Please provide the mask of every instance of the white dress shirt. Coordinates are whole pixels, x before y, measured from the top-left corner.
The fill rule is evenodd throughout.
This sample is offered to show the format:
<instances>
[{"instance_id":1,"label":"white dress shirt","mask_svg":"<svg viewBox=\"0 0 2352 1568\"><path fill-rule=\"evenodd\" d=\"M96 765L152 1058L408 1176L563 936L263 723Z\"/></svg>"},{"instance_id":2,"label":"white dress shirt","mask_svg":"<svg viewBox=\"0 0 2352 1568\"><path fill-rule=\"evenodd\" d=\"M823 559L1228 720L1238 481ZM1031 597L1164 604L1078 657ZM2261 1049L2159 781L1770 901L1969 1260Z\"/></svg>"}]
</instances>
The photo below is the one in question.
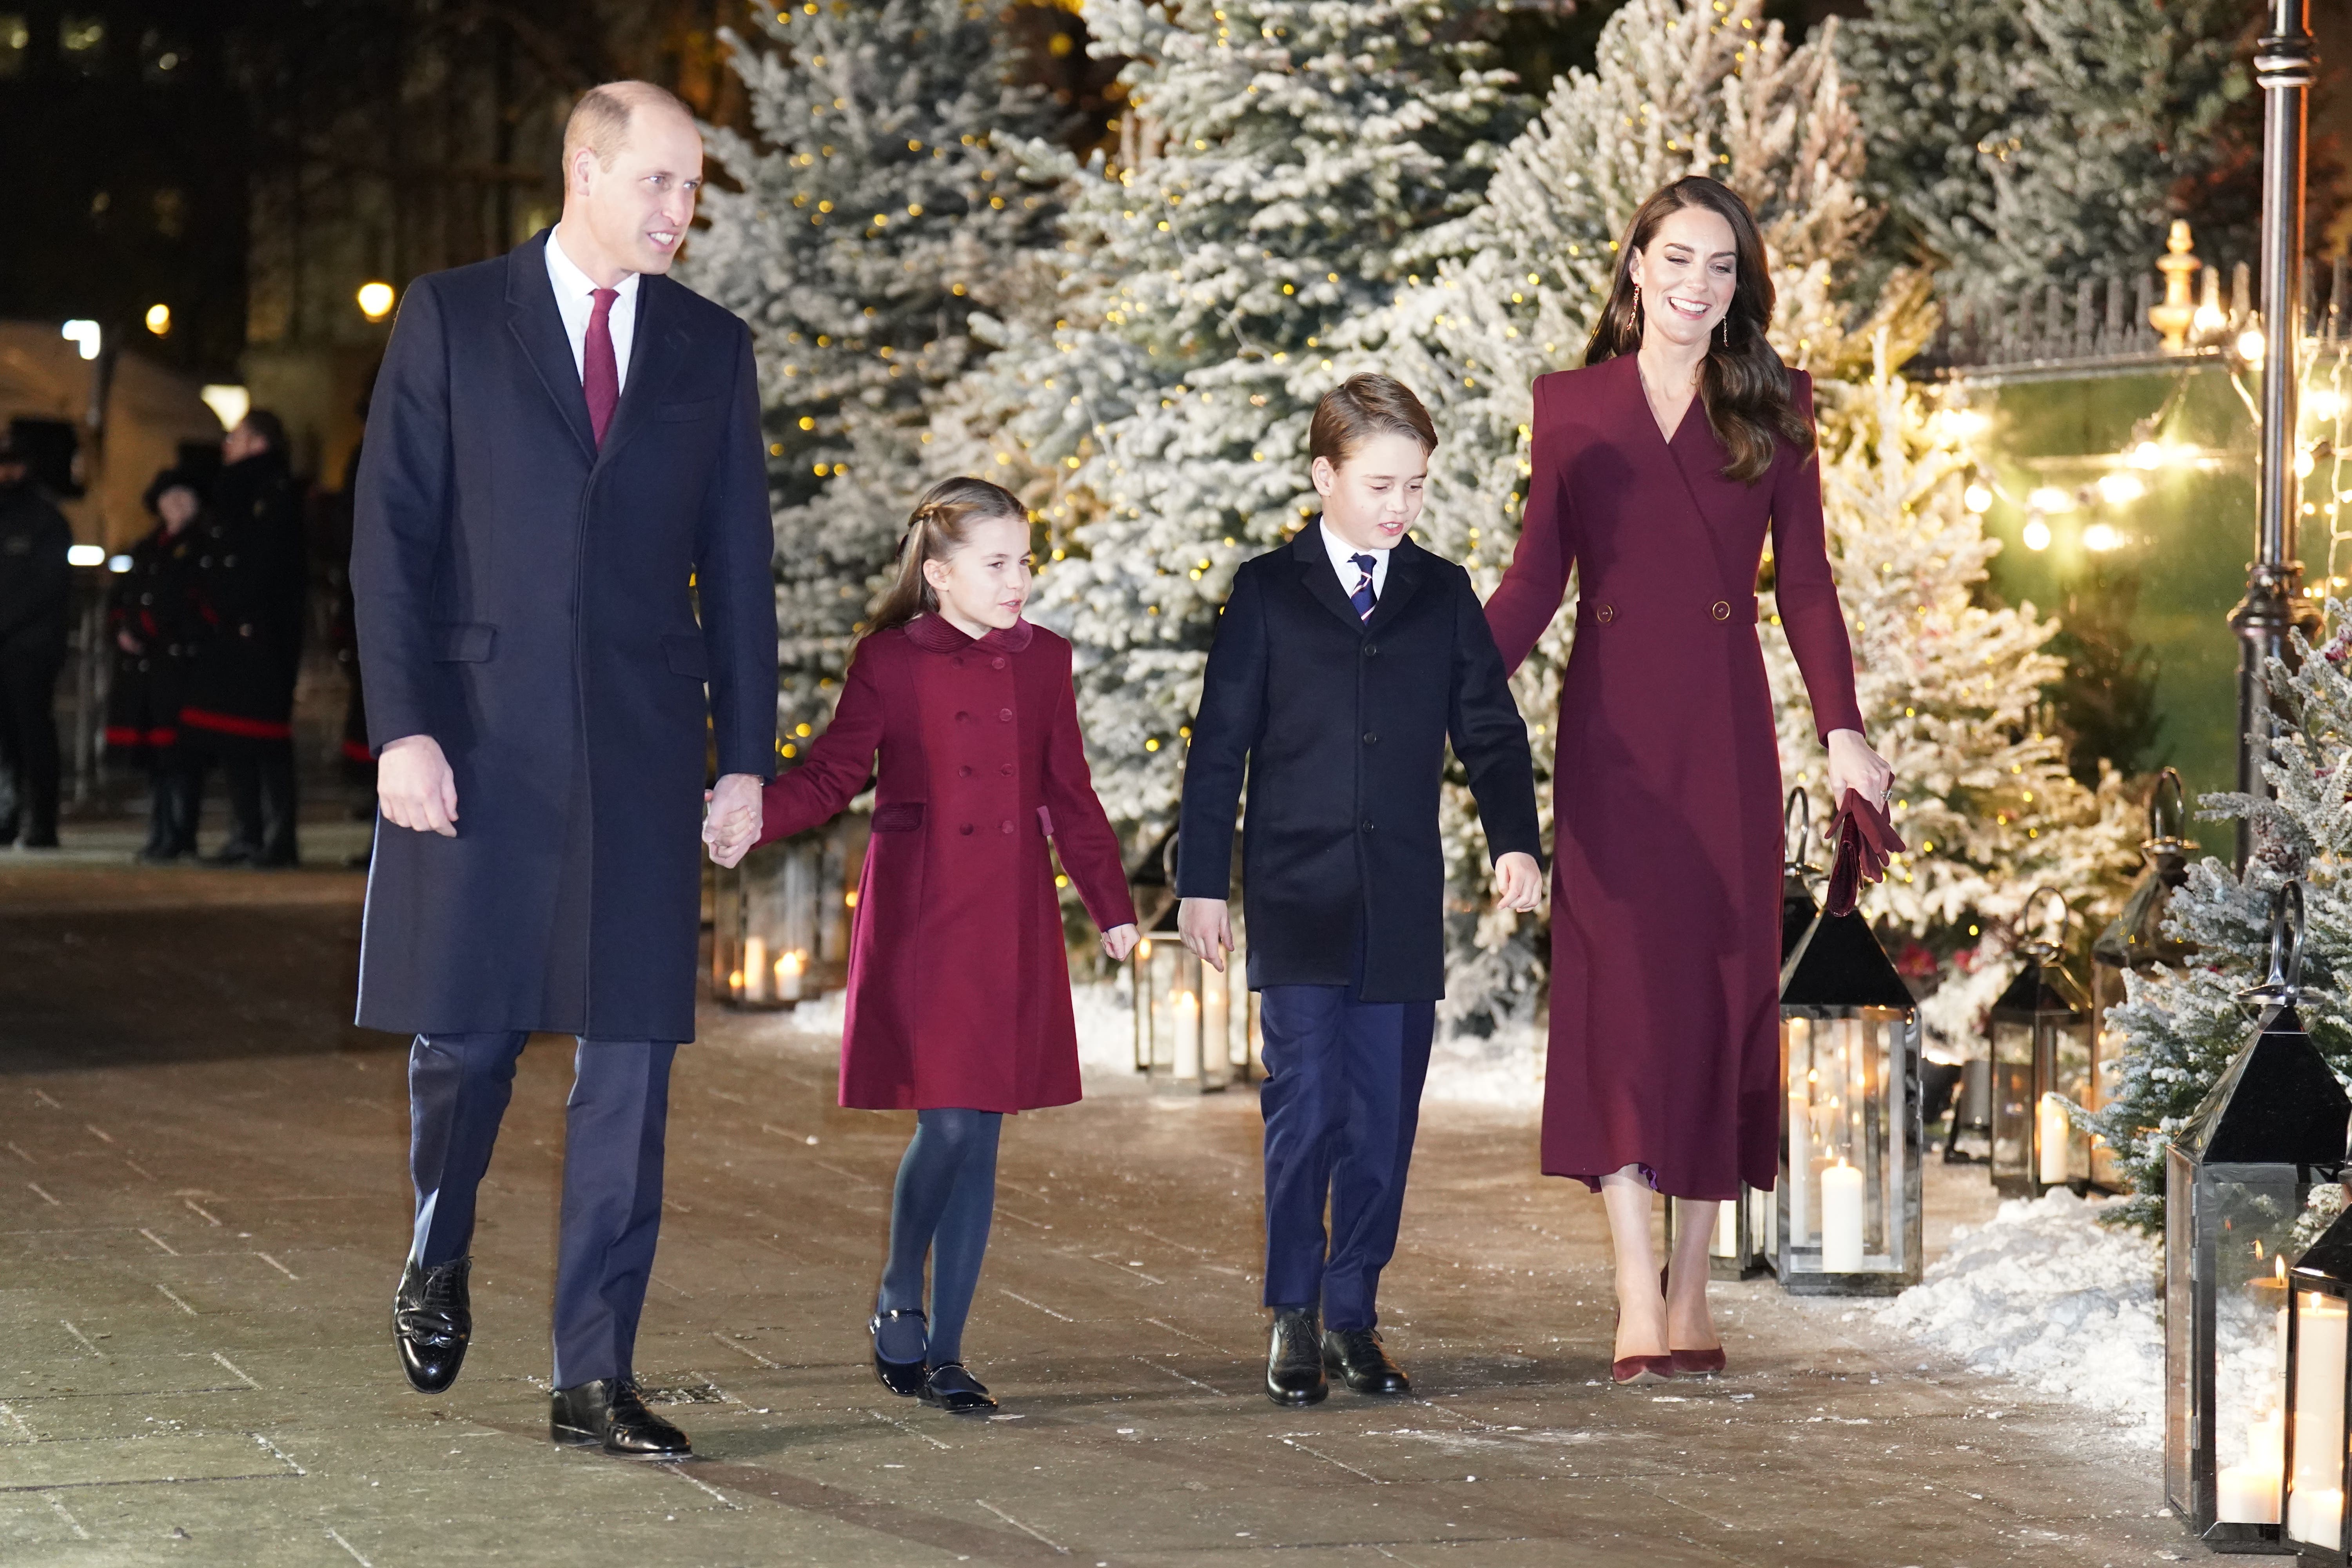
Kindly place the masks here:
<instances>
[{"instance_id":1,"label":"white dress shirt","mask_svg":"<svg viewBox=\"0 0 2352 1568\"><path fill-rule=\"evenodd\" d=\"M1391 551L1387 549L1361 549L1344 542L1326 521L1321 526L1321 533L1334 568L1339 576L1344 595L1352 596L1362 570L1351 558L1359 553L1369 556L1374 563L1371 572L1375 602L1383 594Z\"/></svg>"},{"instance_id":2,"label":"white dress shirt","mask_svg":"<svg viewBox=\"0 0 2352 1568\"><path fill-rule=\"evenodd\" d=\"M548 273L578 371L584 381L584 338L593 312L596 285L562 249L560 229L551 233L545 250ZM609 313L608 323L617 372L616 393L625 388L636 314L637 273L627 273L614 286L617 295Z\"/></svg>"}]
</instances>

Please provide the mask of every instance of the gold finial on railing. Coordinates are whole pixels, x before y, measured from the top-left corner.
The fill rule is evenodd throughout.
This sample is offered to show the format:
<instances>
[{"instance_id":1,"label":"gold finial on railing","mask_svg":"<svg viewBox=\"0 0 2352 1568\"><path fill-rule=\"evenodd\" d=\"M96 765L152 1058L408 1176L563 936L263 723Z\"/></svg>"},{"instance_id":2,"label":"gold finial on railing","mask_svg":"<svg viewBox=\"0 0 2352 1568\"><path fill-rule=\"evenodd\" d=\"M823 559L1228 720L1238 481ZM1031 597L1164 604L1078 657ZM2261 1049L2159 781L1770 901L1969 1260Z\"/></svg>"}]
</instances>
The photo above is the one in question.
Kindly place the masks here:
<instances>
[{"instance_id":1,"label":"gold finial on railing","mask_svg":"<svg viewBox=\"0 0 2352 1568\"><path fill-rule=\"evenodd\" d=\"M2158 258L2155 265L2164 277L2165 299L2148 310L2149 323L2162 335L2162 347L2166 353L2187 353L2187 335L2197 316L2196 307L2191 301L2191 276L2203 265L2192 253L2191 227L2186 220L2175 219L2170 226L2167 255Z\"/></svg>"}]
</instances>

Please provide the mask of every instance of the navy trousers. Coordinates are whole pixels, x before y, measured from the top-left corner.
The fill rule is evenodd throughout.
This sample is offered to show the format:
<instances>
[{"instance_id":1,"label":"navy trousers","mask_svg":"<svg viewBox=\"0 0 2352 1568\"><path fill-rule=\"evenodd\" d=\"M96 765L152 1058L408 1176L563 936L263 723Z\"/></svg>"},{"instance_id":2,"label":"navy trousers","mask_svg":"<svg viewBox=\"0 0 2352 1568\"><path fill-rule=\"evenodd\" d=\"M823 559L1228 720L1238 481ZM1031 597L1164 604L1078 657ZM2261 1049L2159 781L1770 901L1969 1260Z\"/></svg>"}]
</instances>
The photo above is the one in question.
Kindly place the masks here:
<instances>
[{"instance_id":1,"label":"navy trousers","mask_svg":"<svg viewBox=\"0 0 2352 1568\"><path fill-rule=\"evenodd\" d=\"M1265 1127L1266 1306L1320 1307L1328 1329L1369 1329L1377 1325L1375 1300L1380 1273L1392 1257L1434 1027L1434 1002L1369 1004L1355 999L1360 985L1279 985L1262 988L1260 1005L1263 1054L1268 1075L1259 1097ZM1331 1221L1328 1237L1324 1223L1327 1200Z\"/></svg>"},{"instance_id":2,"label":"navy trousers","mask_svg":"<svg viewBox=\"0 0 2352 1568\"><path fill-rule=\"evenodd\" d=\"M553 1323L553 1382L558 1388L633 1374L634 1345L656 1248L661 1207L669 1073L677 1047L673 1042L580 1040L569 1100ZM488 1033L416 1037L411 1055L412 1172L417 1202L411 1258L429 1267L467 1256L475 1224L477 1189L488 1167L526 1034Z\"/></svg>"}]
</instances>

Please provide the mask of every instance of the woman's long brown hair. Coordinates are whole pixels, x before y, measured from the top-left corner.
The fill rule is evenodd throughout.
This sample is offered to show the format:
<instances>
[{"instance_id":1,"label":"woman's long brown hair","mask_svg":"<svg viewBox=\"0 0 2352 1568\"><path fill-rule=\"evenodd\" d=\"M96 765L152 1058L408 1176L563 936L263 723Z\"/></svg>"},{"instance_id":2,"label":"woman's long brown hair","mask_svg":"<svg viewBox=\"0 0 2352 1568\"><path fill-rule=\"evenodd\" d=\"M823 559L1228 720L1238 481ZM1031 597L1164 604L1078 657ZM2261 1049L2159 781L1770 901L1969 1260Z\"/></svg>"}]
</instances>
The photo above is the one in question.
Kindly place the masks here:
<instances>
[{"instance_id":1,"label":"woman's long brown hair","mask_svg":"<svg viewBox=\"0 0 2352 1568\"><path fill-rule=\"evenodd\" d=\"M1642 341L1642 308L1630 272L1633 256L1647 249L1666 216L1687 207L1700 206L1724 218L1735 238L1735 291L1723 323L1711 334L1697 391L1711 427L1730 456L1723 476L1749 484L1771 468L1778 441L1786 440L1800 456L1811 451L1815 437L1809 423L1792 404L1788 370L1767 337L1776 300L1761 234L1753 214L1739 195L1714 179L1695 174L1656 190L1637 210L1618 251L1612 289L1583 357L1587 366L1634 352Z\"/></svg>"},{"instance_id":2,"label":"woman's long brown hair","mask_svg":"<svg viewBox=\"0 0 2352 1568\"><path fill-rule=\"evenodd\" d=\"M1017 498L1002 487L978 478L960 477L940 481L924 493L911 513L898 549L893 577L874 604L859 640L938 610L937 595L922 572L925 562L942 559L965 543L972 524L984 519L1000 517L1026 522L1028 513Z\"/></svg>"}]
</instances>

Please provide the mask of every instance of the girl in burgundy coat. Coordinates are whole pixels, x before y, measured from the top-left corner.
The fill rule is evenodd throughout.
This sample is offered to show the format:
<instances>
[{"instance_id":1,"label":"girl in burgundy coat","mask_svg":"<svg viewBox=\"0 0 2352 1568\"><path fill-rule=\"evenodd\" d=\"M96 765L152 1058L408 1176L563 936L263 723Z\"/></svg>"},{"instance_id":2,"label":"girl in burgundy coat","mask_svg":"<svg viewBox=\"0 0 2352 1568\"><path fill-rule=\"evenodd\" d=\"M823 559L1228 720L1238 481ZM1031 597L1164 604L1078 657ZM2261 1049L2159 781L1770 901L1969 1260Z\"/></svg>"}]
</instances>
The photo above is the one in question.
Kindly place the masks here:
<instances>
[{"instance_id":1,"label":"girl in burgundy coat","mask_svg":"<svg viewBox=\"0 0 2352 1568\"><path fill-rule=\"evenodd\" d=\"M786 837L827 821L876 779L873 831L861 880L849 965L839 1102L850 1108L918 1110L918 1127L897 1175L888 1258L872 1325L876 1371L892 1391L953 1412L993 1407L995 1401L961 1363L961 1334L979 1274L992 1214L997 1136L1003 1113L1076 1102L1081 1095L1071 996L1049 838L1117 961L1126 959L1139 937L1118 839L1090 786L1065 640L1020 618L1032 580L1027 512L1009 491L977 479L956 479L933 487L913 511L897 571L856 651L833 722L802 764L764 789L761 842ZM925 1255L931 1258L930 1312L923 1312Z\"/></svg>"},{"instance_id":2,"label":"girl in burgundy coat","mask_svg":"<svg viewBox=\"0 0 2352 1568\"><path fill-rule=\"evenodd\" d=\"M1580 574L1574 649L1562 680L1554 780L1556 846L1543 1169L1600 1188L1614 1237L1619 1311L1614 1373L1621 1384L1724 1366L1704 1294L1717 1202L1775 1184L1781 1101L1777 1040L1781 797L1773 706L1758 639L1755 584L1769 528L1779 617L1799 663L1827 752L1830 791L1884 802L1892 773L1863 736L1849 644L1828 562L1808 377L1785 368L1765 337L1775 301L1762 242L1750 211L1727 186L1695 176L1659 190L1636 212L1584 367L1535 383L1530 483L1516 558L1486 610L1505 662L1516 669L1558 612L1571 566ZM1648 1238L1654 1190L1686 1200L1665 1292Z\"/></svg>"}]
</instances>

